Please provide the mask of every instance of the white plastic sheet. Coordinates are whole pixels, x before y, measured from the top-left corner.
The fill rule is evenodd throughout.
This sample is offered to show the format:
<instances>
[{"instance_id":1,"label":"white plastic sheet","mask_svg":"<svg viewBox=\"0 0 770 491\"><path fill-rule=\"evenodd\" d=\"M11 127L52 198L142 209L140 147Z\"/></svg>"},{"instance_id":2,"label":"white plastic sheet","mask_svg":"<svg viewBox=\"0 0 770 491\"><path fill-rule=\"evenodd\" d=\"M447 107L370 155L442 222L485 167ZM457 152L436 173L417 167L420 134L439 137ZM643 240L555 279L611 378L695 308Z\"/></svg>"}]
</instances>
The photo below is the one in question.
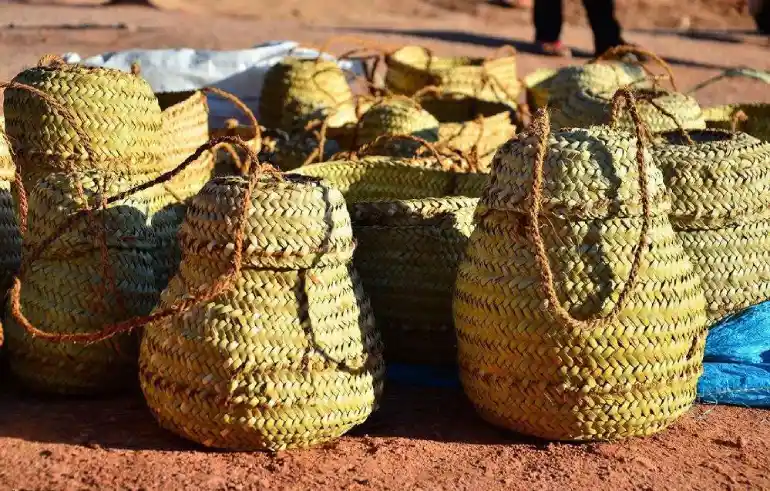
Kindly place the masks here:
<instances>
[{"instance_id":1,"label":"white plastic sheet","mask_svg":"<svg viewBox=\"0 0 770 491\"><path fill-rule=\"evenodd\" d=\"M155 92L169 92L195 90L208 86L214 86L238 96L259 117L258 110L259 100L265 75L269 68L288 55L304 57L318 57L318 51L300 47L299 43L292 41L271 41L249 49L229 51L195 50L187 48L179 49L134 50L106 53L82 60L77 53L68 53L63 56L66 61L130 71L131 63L138 62L141 68L142 77L146 79ZM210 126L221 127L226 119L235 118L245 122L243 115L231 103L213 96L209 96ZM353 60L339 60L338 65L354 74L362 74L364 69L362 64ZM324 58L335 59L325 53Z\"/></svg>"}]
</instances>

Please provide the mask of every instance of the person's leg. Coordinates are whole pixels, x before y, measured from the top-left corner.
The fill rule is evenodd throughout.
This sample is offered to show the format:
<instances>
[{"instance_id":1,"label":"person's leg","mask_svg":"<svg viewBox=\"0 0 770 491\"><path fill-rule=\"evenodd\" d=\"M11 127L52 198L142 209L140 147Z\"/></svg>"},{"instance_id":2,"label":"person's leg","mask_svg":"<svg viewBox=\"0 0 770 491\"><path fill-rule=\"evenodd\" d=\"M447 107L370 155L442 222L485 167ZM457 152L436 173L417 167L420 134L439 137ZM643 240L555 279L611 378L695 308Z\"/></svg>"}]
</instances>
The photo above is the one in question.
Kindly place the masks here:
<instances>
[{"instance_id":1,"label":"person's leg","mask_svg":"<svg viewBox=\"0 0 770 491\"><path fill-rule=\"evenodd\" d=\"M540 53L544 55L570 57L571 53L569 49L561 44L560 39L561 30L563 19L562 4L562 0L534 0L533 19L535 30L535 44Z\"/></svg>"},{"instance_id":2,"label":"person's leg","mask_svg":"<svg viewBox=\"0 0 770 491\"><path fill-rule=\"evenodd\" d=\"M583 0L584 5L594 37L594 45L596 55L600 55L612 47L624 44L621 34L621 28L614 14L614 0Z\"/></svg>"},{"instance_id":3,"label":"person's leg","mask_svg":"<svg viewBox=\"0 0 770 491\"><path fill-rule=\"evenodd\" d=\"M562 0L534 0L533 19L535 30L535 38L537 42L546 43L555 43L559 41L563 19L562 16Z\"/></svg>"}]
</instances>

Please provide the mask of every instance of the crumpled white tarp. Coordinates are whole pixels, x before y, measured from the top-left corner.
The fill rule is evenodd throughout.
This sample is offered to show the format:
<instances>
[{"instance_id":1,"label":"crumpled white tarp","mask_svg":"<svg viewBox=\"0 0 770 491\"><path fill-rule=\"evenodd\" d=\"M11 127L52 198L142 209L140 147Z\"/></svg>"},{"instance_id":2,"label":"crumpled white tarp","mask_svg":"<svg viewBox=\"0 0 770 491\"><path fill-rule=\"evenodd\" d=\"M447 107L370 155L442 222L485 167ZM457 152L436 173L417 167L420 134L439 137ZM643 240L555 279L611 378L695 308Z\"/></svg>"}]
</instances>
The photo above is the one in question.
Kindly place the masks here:
<instances>
[{"instance_id":1,"label":"crumpled white tarp","mask_svg":"<svg viewBox=\"0 0 770 491\"><path fill-rule=\"evenodd\" d=\"M300 47L299 43L292 41L271 41L249 49L229 51L195 50L187 48L177 49L133 50L107 53L84 59L76 53L67 53L62 57L68 62L119 69L128 72L133 62L139 62L142 77L147 80L155 92L170 92L194 90L209 86L214 86L236 95L259 117L258 111L259 101L265 75L269 68L288 55L313 58L318 56L318 51ZM209 95L210 117L210 127L222 127L225 120L233 118L246 122L241 112L228 101ZM362 62L353 60L339 60L338 65L354 74L362 74L364 70ZM330 55L324 54L324 58L335 59Z\"/></svg>"}]
</instances>

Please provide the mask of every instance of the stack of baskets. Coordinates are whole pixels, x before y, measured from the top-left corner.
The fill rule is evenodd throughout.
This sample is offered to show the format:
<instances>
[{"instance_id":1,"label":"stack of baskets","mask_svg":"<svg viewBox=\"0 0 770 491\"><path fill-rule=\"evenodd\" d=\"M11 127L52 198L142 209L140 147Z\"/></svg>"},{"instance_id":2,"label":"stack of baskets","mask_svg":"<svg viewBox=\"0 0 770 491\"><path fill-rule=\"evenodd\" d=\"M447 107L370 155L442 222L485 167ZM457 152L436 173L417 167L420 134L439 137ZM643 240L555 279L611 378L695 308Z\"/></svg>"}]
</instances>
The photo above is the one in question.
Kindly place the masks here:
<instances>
[{"instance_id":1,"label":"stack of baskets","mask_svg":"<svg viewBox=\"0 0 770 491\"><path fill-rule=\"evenodd\" d=\"M441 57L433 55L428 49L418 46L406 46L388 55L387 59L388 69L385 82L388 88L397 93L408 95L412 95L429 86L436 86L453 93L466 95L487 101L506 103L513 108L517 107L517 102L522 86L517 77L515 53L510 49L511 53L488 59L464 57Z\"/></svg>"},{"instance_id":2,"label":"stack of baskets","mask_svg":"<svg viewBox=\"0 0 770 491\"><path fill-rule=\"evenodd\" d=\"M231 288L185 311L147 325L141 349L140 378L146 401L162 426L203 445L220 448L271 451L315 445L337 437L365 419L376 406L383 388L384 367L380 340L369 304L352 264L354 245L349 216L341 193L313 178L269 176L249 180L239 177L213 179L192 202L180 235L184 256L181 269L162 296L159 311L183 301L229 274Z\"/></svg>"},{"instance_id":3,"label":"stack of baskets","mask_svg":"<svg viewBox=\"0 0 770 491\"><path fill-rule=\"evenodd\" d=\"M689 131L687 139L677 131L661 135L659 144L655 146L655 159L661 166L673 199L671 221L703 282L703 286L708 304L707 311L710 322L715 322L726 315L770 298L770 143L761 141L745 133L736 133L720 130Z\"/></svg>"},{"instance_id":4,"label":"stack of baskets","mask_svg":"<svg viewBox=\"0 0 770 491\"><path fill-rule=\"evenodd\" d=\"M459 267L454 309L457 328L460 374L464 389L482 417L497 425L537 437L561 440L603 440L655 433L670 424L688 409L695 398L705 342L705 302L699 281L668 220L669 203L660 170L653 166L649 152L638 153L638 141L632 134L604 127L562 130L551 134L542 119L536 129L503 146L495 159L491 180L477 211L478 224L470 239L466 258Z\"/></svg>"},{"instance_id":5,"label":"stack of baskets","mask_svg":"<svg viewBox=\"0 0 770 491\"><path fill-rule=\"evenodd\" d=\"M441 365L455 365L456 343L451 311L451 301L456 270L473 227L472 215L488 176L481 174L464 174L416 166L412 160L381 157L365 157L355 162L330 162L301 168L298 173L322 178L343 192L351 212L354 235L358 243L354 262L361 275L365 289L371 297L375 315L385 343L386 361Z\"/></svg>"}]
</instances>

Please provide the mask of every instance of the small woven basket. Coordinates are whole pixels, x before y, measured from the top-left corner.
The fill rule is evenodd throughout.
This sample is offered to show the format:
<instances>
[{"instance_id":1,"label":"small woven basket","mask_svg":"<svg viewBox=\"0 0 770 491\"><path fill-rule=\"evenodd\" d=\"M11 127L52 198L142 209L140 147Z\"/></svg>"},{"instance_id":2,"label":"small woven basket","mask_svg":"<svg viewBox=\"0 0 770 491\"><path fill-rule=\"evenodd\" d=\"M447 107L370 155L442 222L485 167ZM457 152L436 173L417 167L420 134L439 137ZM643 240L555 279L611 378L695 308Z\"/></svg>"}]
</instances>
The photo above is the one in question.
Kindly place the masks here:
<instances>
[{"instance_id":1,"label":"small woven basket","mask_svg":"<svg viewBox=\"0 0 770 491\"><path fill-rule=\"evenodd\" d=\"M439 138L439 121L428 112L421 108L419 104L411 100L399 98L386 98L372 105L362 116L355 130L357 134L356 147L373 142L378 138L384 135L409 135L420 138L429 142L436 142Z\"/></svg>"},{"instance_id":2,"label":"small woven basket","mask_svg":"<svg viewBox=\"0 0 770 491\"><path fill-rule=\"evenodd\" d=\"M680 93L654 89L644 73L639 67L620 63L595 63L585 65L568 67L559 71L548 83L549 104L553 109L553 124L555 128L582 127L606 123L609 117L613 96L618 89L631 85L639 87L639 112L646 125L654 132L661 132L679 129L701 129L705 128L702 110L694 98ZM619 122L623 128L629 129L633 128L633 123L627 116L623 116Z\"/></svg>"},{"instance_id":3,"label":"small woven basket","mask_svg":"<svg viewBox=\"0 0 770 491\"><path fill-rule=\"evenodd\" d=\"M330 185L342 190L350 209L357 246L354 263L361 276L367 293L371 298L378 327L382 332L386 350L386 361L441 365L454 365L456 358L456 343L451 310L452 296L457 266L472 230L473 213L488 176L473 174L464 174L421 168L406 160L366 157L358 162L330 162L302 168L296 173L324 178Z\"/></svg>"},{"instance_id":4,"label":"small woven basket","mask_svg":"<svg viewBox=\"0 0 770 491\"><path fill-rule=\"evenodd\" d=\"M16 163L20 167L26 188L32 189L38 180L53 172L96 169L129 174L152 174L162 172L165 162L158 158L162 149L162 141L159 137L162 129L162 117L158 101L149 85L139 76L117 70L56 62L28 69L17 75L12 81L30 86L46 94L60 106L76 115L80 128L74 128L50 102L37 94L11 86L4 93L4 107L7 133L13 147Z\"/></svg>"},{"instance_id":5,"label":"small woven basket","mask_svg":"<svg viewBox=\"0 0 770 491\"><path fill-rule=\"evenodd\" d=\"M184 313L147 325L140 353L140 381L148 404L162 426L186 438L210 447L246 450L278 450L316 445L335 438L366 419L375 408L383 387L384 370L379 333L375 329L371 308L352 264L354 248L350 219L341 193L315 180L297 176L284 178L260 177L251 191L247 179L236 177L212 179L193 200L179 236L185 253L181 269L162 296L159 310L178 302L203 285L210 284L229 270L238 227L232 223L233 208L247 206L243 228L242 267L234 278L231 289Z\"/></svg>"},{"instance_id":6,"label":"small woven basket","mask_svg":"<svg viewBox=\"0 0 770 491\"><path fill-rule=\"evenodd\" d=\"M655 149L655 158L663 170L665 179L673 198L671 221L703 282L709 320L714 322L729 314L770 298L770 151L770 145L744 133L734 133L721 130L705 130L688 133L691 144L679 133L664 133Z\"/></svg>"},{"instance_id":7,"label":"small woven basket","mask_svg":"<svg viewBox=\"0 0 770 491\"><path fill-rule=\"evenodd\" d=\"M739 104L720 106L704 109L704 118L708 127L713 128L736 130L744 132L766 142L770 142L770 104L766 103L755 103L753 104Z\"/></svg>"},{"instance_id":8,"label":"small woven basket","mask_svg":"<svg viewBox=\"0 0 770 491\"><path fill-rule=\"evenodd\" d=\"M637 141L632 134L603 127L565 130L551 134L546 123L506 144L496 156L490 181L477 211L477 224L458 274L454 306L460 374L464 390L483 418L499 426L546 439L567 440L608 440L656 433L680 417L694 403L705 343L705 300L696 275L666 216L670 208L660 170L652 166L649 151L634 163Z\"/></svg>"},{"instance_id":9,"label":"small woven basket","mask_svg":"<svg viewBox=\"0 0 770 491\"><path fill-rule=\"evenodd\" d=\"M517 78L515 53L487 59L464 57L436 57L428 49L418 46L406 46L388 55L387 60L386 86L398 94L412 95L429 86L436 86L449 92L475 97L486 101L503 102L515 108L521 91L521 84Z\"/></svg>"},{"instance_id":10,"label":"small woven basket","mask_svg":"<svg viewBox=\"0 0 770 491\"><path fill-rule=\"evenodd\" d=\"M259 111L262 124L268 127L291 131L302 127L311 121L329 118L330 127L338 127L355 121L355 108L352 91L342 70L334 61L318 59L309 59L290 56L283 59L268 70L261 93Z\"/></svg>"},{"instance_id":11,"label":"small woven basket","mask_svg":"<svg viewBox=\"0 0 770 491\"><path fill-rule=\"evenodd\" d=\"M134 184L123 175L94 171L86 173L54 173L39 181L29 198L28 231L24 238L23 260L42 244L51 242L44 251L27 269L22 279L21 310L33 324L51 333L81 333L97 331L107 324L150 312L159 297L155 284L155 256L158 252L157 239L147 220L153 200L160 199L164 189L156 187L93 212L90 218L81 218L62 230L62 225L87 205L98 204L99 197L127 190ZM9 314L6 329L10 370L27 388L48 393L71 394L97 394L124 390L136 380L137 336L127 334L87 346L65 343L56 343L32 337ZM104 255L110 267L109 276L103 269Z\"/></svg>"},{"instance_id":12,"label":"small woven basket","mask_svg":"<svg viewBox=\"0 0 770 491\"><path fill-rule=\"evenodd\" d=\"M437 118L439 122L438 136L439 142L453 149L464 153L471 152L479 161L479 167L483 170L488 170L495 153L500 146L516 135L516 128L513 123L513 111L511 107L505 104L486 101L464 96L445 95L436 97L425 97L420 99L421 106Z\"/></svg>"}]
</instances>

